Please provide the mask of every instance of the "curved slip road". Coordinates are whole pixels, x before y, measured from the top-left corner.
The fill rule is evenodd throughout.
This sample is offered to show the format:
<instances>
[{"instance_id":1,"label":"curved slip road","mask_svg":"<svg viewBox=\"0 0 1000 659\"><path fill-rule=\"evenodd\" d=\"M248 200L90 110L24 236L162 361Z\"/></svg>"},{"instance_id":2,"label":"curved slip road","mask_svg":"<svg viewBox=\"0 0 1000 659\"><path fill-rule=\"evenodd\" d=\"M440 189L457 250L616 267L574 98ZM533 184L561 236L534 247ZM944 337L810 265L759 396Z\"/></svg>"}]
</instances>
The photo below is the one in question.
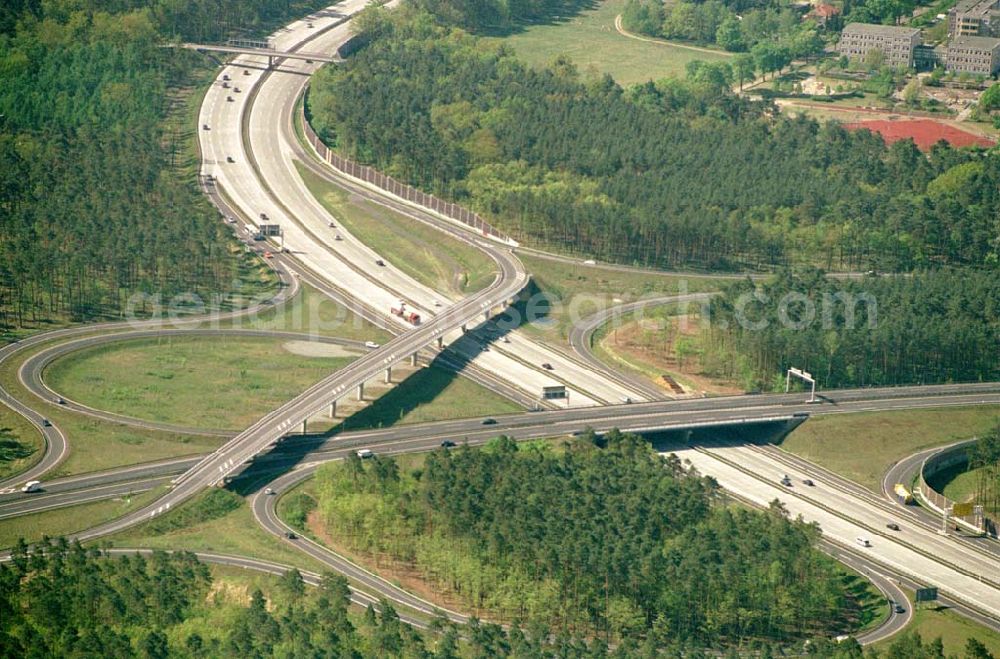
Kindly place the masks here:
<instances>
[{"instance_id":1,"label":"curved slip road","mask_svg":"<svg viewBox=\"0 0 1000 659\"><path fill-rule=\"evenodd\" d=\"M77 337L94 333L163 328L195 327L206 322L216 323L258 313L274 308L279 309L299 292L298 278L289 277L282 271L276 271L279 283L278 289L273 296L244 308L217 314L206 314L184 317L101 323L61 329L34 335L26 339L8 344L0 348L0 365L22 351L52 340ZM45 415L18 400L0 386L0 402L25 418L41 432L45 442L45 450L40 460L30 468L0 481L1 489L38 478L59 464L69 452L69 445L65 435L56 424L44 425Z\"/></svg>"}]
</instances>

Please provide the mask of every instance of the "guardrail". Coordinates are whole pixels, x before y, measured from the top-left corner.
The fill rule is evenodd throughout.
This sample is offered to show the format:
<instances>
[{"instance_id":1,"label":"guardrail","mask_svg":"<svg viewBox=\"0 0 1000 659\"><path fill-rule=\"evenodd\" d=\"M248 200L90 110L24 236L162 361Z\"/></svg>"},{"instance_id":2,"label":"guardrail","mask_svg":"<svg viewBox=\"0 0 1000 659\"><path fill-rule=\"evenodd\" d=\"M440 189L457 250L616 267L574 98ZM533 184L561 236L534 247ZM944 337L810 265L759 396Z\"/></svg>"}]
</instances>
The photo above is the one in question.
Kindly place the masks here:
<instances>
[{"instance_id":1,"label":"guardrail","mask_svg":"<svg viewBox=\"0 0 1000 659\"><path fill-rule=\"evenodd\" d=\"M927 476L964 462L968 462L968 449L977 442L978 437L945 447L929 456L923 461L918 476L918 485L915 493L922 504L942 515L957 503L931 487L926 480ZM964 516L949 516L952 521L968 530L997 537L997 521L980 514L973 514Z\"/></svg>"},{"instance_id":2,"label":"guardrail","mask_svg":"<svg viewBox=\"0 0 1000 659\"><path fill-rule=\"evenodd\" d=\"M409 202L463 224L481 233L485 237L491 238L512 246L517 246L517 242L499 231L476 213L458 204L448 202L399 181L371 167L362 165L336 154L322 142L305 117L304 106L300 111L301 124L307 140L319 157L341 173L369 184Z\"/></svg>"}]
</instances>

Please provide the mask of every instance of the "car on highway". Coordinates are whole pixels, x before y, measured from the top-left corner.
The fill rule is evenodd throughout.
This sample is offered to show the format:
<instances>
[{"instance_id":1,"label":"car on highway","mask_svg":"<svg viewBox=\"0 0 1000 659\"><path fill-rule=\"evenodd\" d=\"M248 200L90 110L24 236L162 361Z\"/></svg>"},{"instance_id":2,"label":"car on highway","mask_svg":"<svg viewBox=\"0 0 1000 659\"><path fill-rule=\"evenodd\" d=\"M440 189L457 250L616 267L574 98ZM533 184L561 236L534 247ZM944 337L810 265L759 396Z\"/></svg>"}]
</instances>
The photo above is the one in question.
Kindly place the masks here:
<instances>
[{"instance_id":1,"label":"car on highway","mask_svg":"<svg viewBox=\"0 0 1000 659\"><path fill-rule=\"evenodd\" d=\"M362 459L366 459L374 457L374 452L369 449L359 449L356 453L358 457Z\"/></svg>"},{"instance_id":2,"label":"car on highway","mask_svg":"<svg viewBox=\"0 0 1000 659\"><path fill-rule=\"evenodd\" d=\"M249 70L245 69L243 71L243 75L246 76L250 75L250 74Z\"/></svg>"},{"instance_id":3,"label":"car on highway","mask_svg":"<svg viewBox=\"0 0 1000 659\"><path fill-rule=\"evenodd\" d=\"M553 370L553 366L549 363L545 362L547 363L542 363L541 366L542 368L549 371Z\"/></svg>"},{"instance_id":4,"label":"car on highway","mask_svg":"<svg viewBox=\"0 0 1000 659\"><path fill-rule=\"evenodd\" d=\"M222 87L226 89L230 88L230 86L227 82L223 82L222 85Z\"/></svg>"},{"instance_id":5,"label":"car on highway","mask_svg":"<svg viewBox=\"0 0 1000 659\"><path fill-rule=\"evenodd\" d=\"M905 613L905 608L899 604L898 603L894 605L894 610L896 614L901 614Z\"/></svg>"},{"instance_id":6,"label":"car on highway","mask_svg":"<svg viewBox=\"0 0 1000 659\"><path fill-rule=\"evenodd\" d=\"M57 404L61 405L65 405L66 403L66 401L61 397L57 397L56 402Z\"/></svg>"},{"instance_id":7,"label":"car on highway","mask_svg":"<svg viewBox=\"0 0 1000 659\"><path fill-rule=\"evenodd\" d=\"M51 423L47 418L43 418L42 421L42 425L45 427L51 427Z\"/></svg>"},{"instance_id":8,"label":"car on highway","mask_svg":"<svg viewBox=\"0 0 1000 659\"><path fill-rule=\"evenodd\" d=\"M371 349L378 349L381 345L373 341L366 341L364 344L365 347Z\"/></svg>"},{"instance_id":9,"label":"car on highway","mask_svg":"<svg viewBox=\"0 0 1000 659\"><path fill-rule=\"evenodd\" d=\"M456 445L455 441L449 440L445 440L441 442L440 446L443 448L448 448L455 447Z\"/></svg>"},{"instance_id":10,"label":"car on highway","mask_svg":"<svg viewBox=\"0 0 1000 659\"><path fill-rule=\"evenodd\" d=\"M792 487L792 482L790 478L787 474L784 474L780 480L780 483L784 486L788 487Z\"/></svg>"},{"instance_id":11,"label":"car on highway","mask_svg":"<svg viewBox=\"0 0 1000 659\"><path fill-rule=\"evenodd\" d=\"M872 547L871 541L867 537L863 536L859 536L856 538L856 542L859 546L866 547Z\"/></svg>"},{"instance_id":12,"label":"car on highway","mask_svg":"<svg viewBox=\"0 0 1000 659\"><path fill-rule=\"evenodd\" d=\"M493 425L497 424L497 423L496 419L490 418L486 418L482 420L481 425Z\"/></svg>"},{"instance_id":13,"label":"car on highway","mask_svg":"<svg viewBox=\"0 0 1000 659\"><path fill-rule=\"evenodd\" d=\"M272 252L268 251L265 251L264 254L264 258L271 259L273 258L273 256Z\"/></svg>"},{"instance_id":14,"label":"car on highway","mask_svg":"<svg viewBox=\"0 0 1000 659\"><path fill-rule=\"evenodd\" d=\"M273 489L270 487L266 487L264 491L264 494L267 495L273 495L274 493Z\"/></svg>"},{"instance_id":15,"label":"car on highway","mask_svg":"<svg viewBox=\"0 0 1000 659\"><path fill-rule=\"evenodd\" d=\"M294 540L298 537L294 532L290 531L286 531L284 535L286 539Z\"/></svg>"},{"instance_id":16,"label":"car on highway","mask_svg":"<svg viewBox=\"0 0 1000 659\"><path fill-rule=\"evenodd\" d=\"M232 156L227 156L226 160L227 160L228 163L233 163L235 162Z\"/></svg>"},{"instance_id":17,"label":"car on highway","mask_svg":"<svg viewBox=\"0 0 1000 659\"><path fill-rule=\"evenodd\" d=\"M234 87L233 91L236 93L240 93L241 91L238 87Z\"/></svg>"},{"instance_id":18,"label":"car on highway","mask_svg":"<svg viewBox=\"0 0 1000 659\"><path fill-rule=\"evenodd\" d=\"M588 259L581 262L585 265L592 266L596 265L596 261L592 259Z\"/></svg>"},{"instance_id":19,"label":"car on highway","mask_svg":"<svg viewBox=\"0 0 1000 659\"><path fill-rule=\"evenodd\" d=\"M376 265L384 267L385 265L384 261L381 259L376 259L375 264L376 262Z\"/></svg>"},{"instance_id":20,"label":"car on highway","mask_svg":"<svg viewBox=\"0 0 1000 659\"><path fill-rule=\"evenodd\" d=\"M25 493L29 493L41 491L42 487L41 482L37 480L28 481L23 487L21 491Z\"/></svg>"},{"instance_id":21,"label":"car on highway","mask_svg":"<svg viewBox=\"0 0 1000 659\"><path fill-rule=\"evenodd\" d=\"M899 531L900 529L899 525L894 522L890 522L886 524L886 528L887 528L894 531Z\"/></svg>"},{"instance_id":22,"label":"car on highway","mask_svg":"<svg viewBox=\"0 0 1000 659\"><path fill-rule=\"evenodd\" d=\"M203 124L203 130L208 131L209 129L209 128L208 124Z\"/></svg>"},{"instance_id":23,"label":"car on highway","mask_svg":"<svg viewBox=\"0 0 1000 659\"><path fill-rule=\"evenodd\" d=\"M226 101L229 102L233 102L234 100L232 96L227 96Z\"/></svg>"},{"instance_id":24,"label":"car on highway","mask_svg":"<svg viewBox=\"0 0 1000 659\"><path fill-rule=\"evenodd\" d=\"M339 233L335 235L335 241L341 241L343 240L341 235Z\"/></svg>"},{"instance_id":25,"label":"car on highway","mask_svg":"<svg viewBox=\"0 0 1000 659\"><path fill-rule=\"evenodd\" d=\"M328 227L333 228L336 226L335 223L336 222L330 221L328 223Z\"/></svg>"},{"instance_id":26,"label":"car on highway","mask_svg":"<svg viewBox=\"0 0 1000 659\"><path fill-rule=\"evenodd\" d=\"M261 212L259 215L260 219L264 221L268 221L268 217L266 213L265 212Z\"/></svg>"},{"instance_id":27,"label":"car on highway","mask_svg":"<svg viewBox=\"0 0 1000 659\"><path fill-rule=\"evenodd\" d=\"M224 81L228 81L230 80L230 76L228 74L224 74L222 78Z\"/></svg>"},{"instance_id":28,"label":"car on highway","mask_svg":"<svg viewBox=\"0 0 1000 659\"><path fill-rule=\"evenodd\" d=\"M807 479L803 479L802 483L807 486L811 486L810 487L814 486L814 482L810 479L806 478Z\"/></svg>"}]
</instances>

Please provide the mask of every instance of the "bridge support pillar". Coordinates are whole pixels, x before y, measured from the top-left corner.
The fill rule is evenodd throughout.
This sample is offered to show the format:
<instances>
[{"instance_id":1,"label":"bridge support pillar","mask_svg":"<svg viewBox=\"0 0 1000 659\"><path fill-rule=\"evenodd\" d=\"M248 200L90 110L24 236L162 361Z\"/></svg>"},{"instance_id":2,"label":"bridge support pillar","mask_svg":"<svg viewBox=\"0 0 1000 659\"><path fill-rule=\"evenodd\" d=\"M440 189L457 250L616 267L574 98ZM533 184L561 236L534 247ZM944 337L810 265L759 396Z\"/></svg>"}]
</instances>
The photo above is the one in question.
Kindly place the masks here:
<instances>
[{"instance_id":1,"label":"bridge support pillar","mask_svg":"<svg viewBox=\"0 0 1000 659\"><path fill-rule=\"evenodd\" d=\"M330 403L329 415L331 419L336 418L337 401L335 400Z\"/></svg>"},{"instance_id":2,"label":"bridge support pillar","mask_svg":"<svg viewBox=\"0 0 1000 659\"><path fill-rule=\"evenodd\" d=\"M302 423L302 434L307 434L307 426L308 420L304 419Z\"/></svg>"},{"instance_id":3,"label":"bridge support pillar","mask_svg":"<svg viewBox=\"0 0 1000 659\"><path fill-rule=\"evenodd\" d=\"M268 58L268 70L270 70L274 68L274 57L269 55Z\"/></svg>"},{"instance_id":4,"label":"bridge support pillar","mask_svg":"<svg viewBox=\"0 0 1000 659\"><path fill-rule=\"evenodd\" d=\"M364 384L363 382L358 385L357 390L357 401L358 399L360 401L364 399Z\"/></svg>"},{"instance_id":5,"label":"bridge support pillar","mask_svg":"<svg viewBox=\"0 0 1000 659\"><path fill-rule=\"evenodd\" d=\"M467 326L466 324L462 324L461 326L461 330L463 334L467 332Z\"/></svg>"},{"instance_id":6,"label":"bridge support pillar","mask_svg":"<svg viewBox=\"0 0 1000 659\"><path fill-rule=\"evenodd\" d=\"M390 366L386 368L385 373L384 382L387 384L391 383L392 379L391 380L392 374L392 367Z\"/></svg>"},{"instance_id":7,"label":"bridge support pillar","mask_svg":"<svg viewBox=\"0 0 1000 659\"><path fill-rule=\"evenodd\" d=\"M418 352L415 351L411 356L410 361L411 366L417 366L418 362Z\"/></svg>"},{"instance_id":8,"label":"bridge support pillar","mask_svg":"<svg viewBox=\"0 0 1000 659\"><path fill-rule=\"evenodd\" d=\"M438 338L437 336L437 346L438 350L443 349L443 337L439 336Z\"/></svg>"},{"instance_id":9,"label":"bridge support pillar","mask_svg":"<svg viewBox=\"0 0 1000 659\"><path fill-rule=\"evenodd\" d=\"M488 309L483 312L484 320L484 322L489 320L491 315L490 313L490 309Z\"/></svg>"}]
</instances>

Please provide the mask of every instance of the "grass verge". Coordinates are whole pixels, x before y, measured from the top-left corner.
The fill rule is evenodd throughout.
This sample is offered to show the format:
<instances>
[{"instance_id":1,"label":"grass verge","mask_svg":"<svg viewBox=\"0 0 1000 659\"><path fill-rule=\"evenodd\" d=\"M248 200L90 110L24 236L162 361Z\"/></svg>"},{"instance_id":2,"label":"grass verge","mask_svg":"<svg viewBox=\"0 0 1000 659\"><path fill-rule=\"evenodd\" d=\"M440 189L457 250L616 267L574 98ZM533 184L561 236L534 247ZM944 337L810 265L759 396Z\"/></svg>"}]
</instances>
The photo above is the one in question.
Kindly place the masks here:
<instances>
[{"instance_id":1,"label":"grass verge","mask_svg":"<svg viewBox=\"0 0 1000 659\"><path fill-rule=\"evenodd\" d=\"M602 0L572 16L524 26L519 32L505 39L522 59L535 66L549 65L560 55L567 55L584 73L609 74L622 85L685 75L685 65L692 60L715 61L729 59L729 55L722 52L706 52L663 41L649 41L632 38L618 33L615 27L615 17L623 11L627 0Z\"/></svg>"},{"instance_id":2,"label":"grass verge","mask_svg":"<svg viewBox=\"0 0 1000 659\"><path fill-rule=\"evenodd\" d=\"M482 252L416 220L409 219L378 205L352 195L322 179L297 162L299 173L309 190L349 233L417 281L429 287L457 298L483 289L495 278L496 267L493 261Z\"/></svg>"},{"instance_id":3,"label":"grass verge","mask_svg":"<svg viewBox=\"0 0 1000 659\"><path fill-rule=\"evenodd\" d=\"M121 533L99 541L100 546L113 547L141 547L157 549L180 549L246 556L277 562L319 572L324 571L324 566L289 545L287 541L274 537L259 527L246 499L230 491L212 488L167 514Z\"/></svg>"},{"instance_id":4,"label":"grass verge","mask_svg":"<svg viewBox=\"0 0 1000 659\"><path fill-rule=\"evenodd\" d=\"M977 406L831 415L811 418L790 434L781 445L783 449L826 467L875 491L880 491L882 477L891 465L905 457L920 450L971 437L988 431L995 423L1000 411L1000 406Z\"/></svg>"},{"instance_id":5,"label":"grass verge","mask_svg":"<svg viewBox=\"0 0 1000 659\"><path fill-rule=\"evenodd\" d=\"M300 332L313 336L335 337L352 340L384 342L392 337L389 333L364 319L308 284L302 283L298 296L277 308L267 308L258 313L233 319L224 323L220 323L219 327Z\"/></svg>"},{"instance_id":6,"label":"grass verge","mask_svg":"<svg viewBox=\"0 0 1000 659\"><path fill-rule=\"evenodd\" d=\"M0 480L22 472L29 468L40 460L44 452L45 442L40 432L23 417L5 406L0 406Z\"/></svg>"},{"instance_id":7,"label":"grass verge","mask_svg":"<svg viewBox=\"0 0 1000 659\"><path fill-rule=\"evenodd\" d=\"M161 487L139 494L89 503L6 519L0 523L0 547L12 547L20 536L30 543L41 539L44 534L53 537L69 535L117 518L133 510L140 508L164 493L165 489Z\"/></svg>"},{"instance_id":8,"label":"grass verge","mask_svg":"<svg viewBox=\"0 0 1000 659\"><path fill-rule=\"evenodd\" d=\"M571 327L576 321L618 304L634 301L640 298L717 291L725 280L704 277L619 270L612 267L593 266L555 261L520 253L520 258L540 291L549 302L535 307L544 313L541 318L524 326L529 331L542 336L567 338Z\"/></svg>"},{"instance_id":9,"label":"grass verge","mask_svg":"<svg viewBox=\"0 0 1000 659\"><path fill-rule=\"evenodd\" d=\"M520 406L472 381L461 377L456 372L435 366L431 366L419 370L367 406L344 420L341 425L342 430L352 430L387 427L395 425L447 420L519 412L524 410Z\"/></svg>"},{"instance_id":10,"label":"grass verge","mask_svg":"<svg viewBox=\"0 0 1000 659\"><path fill-rule=\"evenodd\" d=\"M1000 656L1000 633L970 620L945 607L926 608L916 609L913 600L913 591L906 591L914 612L914 619L903 633L918 633L925 645L938 637L942 640L944 655L950 657L965 656L965 648L969 638L974 638L984 643L993 656ZM899 637L898 635L873 645L875 649L885 652Z\"/></svg>"},{"instance_id":11,"label":"grass verge","mask_svg":"<svg viewBox=\"0 0 1000 659\"><path fill-rule=\"evenodd\" d=\"M54 389L73 399L95 408L143 419L206 428L245 428L260 416L262 410L271 409L292 398L310 385L353 361L356 354L331 344L303 344L304 348L318 350L331 356L307 356L294 344L280 339L241 337L172 336L158 339L129 341L85 349L56 360L46 370L46 378Z\"/></svg>"}]
</instances>

